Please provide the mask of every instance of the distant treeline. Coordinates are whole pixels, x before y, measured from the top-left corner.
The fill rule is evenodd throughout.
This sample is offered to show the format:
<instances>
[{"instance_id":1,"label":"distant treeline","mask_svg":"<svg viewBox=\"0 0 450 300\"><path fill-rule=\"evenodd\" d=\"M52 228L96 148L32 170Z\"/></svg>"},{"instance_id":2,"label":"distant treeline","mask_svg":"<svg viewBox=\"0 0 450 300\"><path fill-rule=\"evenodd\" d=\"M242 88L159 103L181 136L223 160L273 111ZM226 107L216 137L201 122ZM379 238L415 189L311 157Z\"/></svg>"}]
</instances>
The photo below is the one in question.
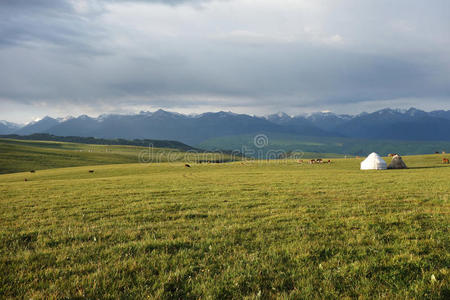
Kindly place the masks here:
<instances>
[{"instance_id":1,"label":"distant treeline","mask_svg":"<svg viewBox=\"0 0 450 300\"><path fill-rule=\"evenodd\" d=\"M14 134L4 135L0 135L0 138L4 138L22 140L34 140L49 141L68 142L86 144L111 145L119 145L142 146L147 147L150 145L157 148L166 148L177 149L185 151L192 150L197 150L197 149L180 142L176 141L161 140L143 139L125 140L127 139L108 139L89 137L67 136L57 136L49 134L40 134L35 134L27 135L23 136Z\"/></svg>"}]
</instances>

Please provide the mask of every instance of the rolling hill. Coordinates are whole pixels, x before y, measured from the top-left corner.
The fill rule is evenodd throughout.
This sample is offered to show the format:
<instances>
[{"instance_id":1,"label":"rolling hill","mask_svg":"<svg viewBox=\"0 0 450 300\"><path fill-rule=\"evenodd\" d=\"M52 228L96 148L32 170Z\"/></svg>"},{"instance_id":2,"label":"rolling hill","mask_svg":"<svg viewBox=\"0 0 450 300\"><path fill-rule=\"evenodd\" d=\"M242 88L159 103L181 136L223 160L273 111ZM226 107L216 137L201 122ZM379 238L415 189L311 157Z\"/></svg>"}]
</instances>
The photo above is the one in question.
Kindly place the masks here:
<instances>
[{"instance_id":1,"label":"rolling hill","mask_svg":"<svg viewBox=\"0 0 450 300\"><path fill-rule=\"evenodd\" d=\"M267 153L286 153L291 151L304 153L313 152L319 153L315 156L320 156L320 153L331 153L345 155L351 155L364 156L374 151L384 155L391 153L398 153L406 155L431 154L437 152L450 152L450 142L446 141L408 141L381 139L365 139L338 137L328 137L302 136L289 134L271 133L266 133L267 141L267 145L261 148L255 146L254 141L255 135L243 135L219 137L204 141L197 146L203 149L210 150L224 149L222 150L237 150L249 156L259 155L264 157Z\"/></svg>"},{"instance_id":2,"label":"rolling hill","mask_svg":"<svg viewBox=\"0 0 450 300\"><path fill-rule=\"evenodd\" d=\"M122 145L87 144L49 141L39 141L6 139L0 138L0 174L65 167L102 165L109 164L141 163L146 164L150 163L171 161L194 162L203 160L218 161L224 162L240 158L221 153L212 153L204 151L196 151L192 150L186 151L178 149Z\"/></svg>"},{"instance_id":3,"label":"rolling hill","mask_svg":"<svg viewBox=\"0 0 450 300\"><path fill-rule=\"evenodd\" d=\"M147 147L152 146L158 148L164 148L177 149L183 151L193 150L197 150L197 149L177 141L157 140L144 139L142 140L137 139L133 140L117 139L105 139L89 137L69 136L56 136L48 134L33 134L24 136L13 134L7 135L0 135L0 138L23 140L48 141L65 142L79 143L84 144L107 145L117 145L140 146Z\"/></svg>"}]
</instances>

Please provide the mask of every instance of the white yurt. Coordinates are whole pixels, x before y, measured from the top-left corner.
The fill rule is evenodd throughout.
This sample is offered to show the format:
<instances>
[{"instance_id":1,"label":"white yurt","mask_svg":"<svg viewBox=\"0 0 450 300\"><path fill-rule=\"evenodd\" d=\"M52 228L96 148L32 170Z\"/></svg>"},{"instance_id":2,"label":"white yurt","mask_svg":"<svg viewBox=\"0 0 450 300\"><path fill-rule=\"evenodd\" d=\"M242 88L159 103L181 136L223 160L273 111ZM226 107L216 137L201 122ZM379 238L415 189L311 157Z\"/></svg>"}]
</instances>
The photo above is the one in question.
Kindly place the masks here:
<instances>
[{"instance_id":1,"label":"white yurt","mask_svg":"<svg viewBox=\"0 0 450 300\"><path fill-rule=\"evenodd\" d=\"M363 161L361 163L361 170L383 170L387 169L387 165L386 163L377 153L373 152Z\"/></svg>"}]
</instances>

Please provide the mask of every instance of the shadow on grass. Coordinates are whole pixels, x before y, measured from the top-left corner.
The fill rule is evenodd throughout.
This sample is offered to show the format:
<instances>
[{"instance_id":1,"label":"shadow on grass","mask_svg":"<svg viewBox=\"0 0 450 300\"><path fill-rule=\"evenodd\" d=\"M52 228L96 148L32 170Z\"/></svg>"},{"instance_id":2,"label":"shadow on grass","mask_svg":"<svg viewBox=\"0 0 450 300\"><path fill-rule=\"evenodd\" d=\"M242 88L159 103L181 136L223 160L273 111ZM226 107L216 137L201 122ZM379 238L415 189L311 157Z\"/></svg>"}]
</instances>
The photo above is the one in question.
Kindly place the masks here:
<instances>
[{"instance_id":1,"label":"shadow on grass","mask_svg":"<svg viewBox=\"0 0 450 300\"><path fill-rule=\"evenodd\" d=\"M408 169L428 169L441 168L445 168L450 167L450 165L444 165L440 166L426 166L412 167L408 167Z\"/></svg>"}]
</instances>

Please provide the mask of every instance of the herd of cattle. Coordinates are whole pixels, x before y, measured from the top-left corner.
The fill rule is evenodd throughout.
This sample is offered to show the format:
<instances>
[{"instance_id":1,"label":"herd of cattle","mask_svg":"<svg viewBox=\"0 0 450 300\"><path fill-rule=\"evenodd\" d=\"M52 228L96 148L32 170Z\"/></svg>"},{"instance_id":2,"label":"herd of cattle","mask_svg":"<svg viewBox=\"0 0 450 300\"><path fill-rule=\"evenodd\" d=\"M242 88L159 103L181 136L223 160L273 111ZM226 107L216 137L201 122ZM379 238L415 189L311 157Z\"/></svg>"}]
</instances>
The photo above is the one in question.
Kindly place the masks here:
<instances>
[{"instance_id":1,"label":"herd of cattle","mask_svg":"<svg viewBox=\"0 0 450 300\"><path fill-rule=\"evenodd\" d=\"M331 160L325 160L318 158L320 159L312 159L308 161L306 161L310 164L318 164L327 163L331 163ZM298 160L299 165L300 164L302 164L305 162L302 160Z\"/></svg>"}]
</instances>

